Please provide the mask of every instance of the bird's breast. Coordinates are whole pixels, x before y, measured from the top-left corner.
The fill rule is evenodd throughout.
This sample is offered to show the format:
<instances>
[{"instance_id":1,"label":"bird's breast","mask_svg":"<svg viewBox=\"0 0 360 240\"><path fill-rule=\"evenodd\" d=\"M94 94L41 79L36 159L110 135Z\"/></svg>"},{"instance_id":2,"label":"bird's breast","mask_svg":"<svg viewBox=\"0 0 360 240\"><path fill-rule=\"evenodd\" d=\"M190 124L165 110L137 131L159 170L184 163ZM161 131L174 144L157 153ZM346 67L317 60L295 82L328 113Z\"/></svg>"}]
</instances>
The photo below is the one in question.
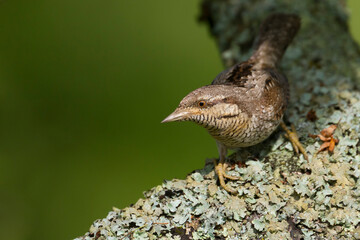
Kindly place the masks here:
<instances>
[{"instance_id":1,"label":"bird's breast","mask_svg":"<svg viewBox=\"0 0 360 240\"><path fill-rule=\"evenodd\" d=\"M234 117L223 119L216 124L210 128L207 128L208 132L218 141L222 143L229 148L235 148L252 146L259 143L263 141L270 136L273 131L279 126L280 120L272 121L265 120L257 117L253 115L251 119L246 119L239 117Z\"/></svg>"}]
</instances>

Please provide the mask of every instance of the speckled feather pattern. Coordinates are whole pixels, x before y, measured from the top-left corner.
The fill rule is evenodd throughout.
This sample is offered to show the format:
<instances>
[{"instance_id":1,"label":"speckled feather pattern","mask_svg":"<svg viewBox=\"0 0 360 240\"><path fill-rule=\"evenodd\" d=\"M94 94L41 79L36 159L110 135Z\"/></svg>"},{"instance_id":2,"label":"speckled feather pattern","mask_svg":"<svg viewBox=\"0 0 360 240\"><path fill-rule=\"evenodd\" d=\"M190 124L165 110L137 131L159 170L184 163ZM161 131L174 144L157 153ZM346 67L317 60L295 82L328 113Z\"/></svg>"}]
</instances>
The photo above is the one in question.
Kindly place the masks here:
<instances>
[{"instance_id":1,"label":"speckled feather pattern","mask_svg":"<svg viewBox=\"0 0 360 240\"><path fill-rule=\"evenodd\" d=\"M260 28L260 32L257 39L256 44L256 49L250 60L255 63L257 68L275 68L277 63L280 61L287 47L294 37L298 31L300 27L300 19L297 15L285 14L273 14L268 17L263 23Z\"/></svg>"},{"instance_id":2,"label":"speckled feather pattern","mask_svg":"<svg viewBox=\"0 0 360 240\"><path fill-rule=\"evenodd\" d=\"M267 142L248 148L249 155L246 159L246 166L241 168L228 169L228 174L241 176L242 181L231 181L231 187L238 189L239 196L232 196L218 186L213 167L213 160L208 160L204 168L189 174L186 180L171 179L144 193L144 198L139 199L137 203L126 208L110 211L107 217L95 221L84 236L77 238L85 240L100 239L201 239L360 239L360 94L358 90L359 85L360 57L357 45L346 27L348 9L338 0L321 1L305 0L296 2L279 0L273 1L264 0L220 1L204 1L208 7L203 10L204 19L209 23L216 38L220 49L225 62L231 62L249 55L248 42L253 36L242 30L248 28L257 29L257 23L273 9L299 13L304 21L302 29L283 60L282 65L290 79L292 88L297 90L290 99L289 120L297 126L299 135L306 141L306 148L310 155L309 161L294 156L290 143L286 143L281 134L277 134ZM320 145L318 141L306 137L308 133L317 133L332 124L337 123L341 120L335 134L340 140L333 154L322 152L316 155ZM307 121L305 116L311 109L315 109L318 119L314 122ZM168 155L169 162L173 159L172 155ZM318 48L312 46L323 46Z\"/></svg>"},{"instance_id":3,"label":"speckled feather pattern","mask_svg":"<svg viewBox=\"0 0 360 240\"><path fill-rule=\"evenodd\" d=\"M289 87L286 77L276 70L276 66L301 25L298 17L294 15L276 14L267 18L261 26L256 46L256 50L252 56L248 61L237 64L219 74L213 81L211 86L205 86L194 91L184 98L180 104L179 108L187 109L196 108L195 103L202 100L206 101L209 105L204 109L198 109L198 113L186 120L193 121L205 127L214 138L228 148L248 147L256 144L268 138L274 130L278 127L288 103L289 97ZM231 112L225 114L224 109Z\"/></svg>"}]
</instances>

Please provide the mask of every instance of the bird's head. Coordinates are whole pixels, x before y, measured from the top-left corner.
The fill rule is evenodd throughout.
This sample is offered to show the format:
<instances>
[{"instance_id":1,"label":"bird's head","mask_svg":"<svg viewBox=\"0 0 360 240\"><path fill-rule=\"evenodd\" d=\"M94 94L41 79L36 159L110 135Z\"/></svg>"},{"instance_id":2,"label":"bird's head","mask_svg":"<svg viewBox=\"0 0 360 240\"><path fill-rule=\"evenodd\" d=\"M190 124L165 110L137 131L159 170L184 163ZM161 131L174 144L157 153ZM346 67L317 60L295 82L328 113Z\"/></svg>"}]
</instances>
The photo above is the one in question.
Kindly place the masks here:
<instances>
[{"instance_id":1,"label":"bird's head","mask_svg":"<svg viewBox=\"0 0 360 240\"><path fill-rule=\"evenodd\" d=\"M176 110L161 122L163 123L177 121L193 121L208 128L215 127L220 127L218 121L227 117L227 119L238 116L242 113L236 100L234 97L234 89L232 86L220 85L209 85L196 89L183 98Z\"/></svg>"}]
</instances>

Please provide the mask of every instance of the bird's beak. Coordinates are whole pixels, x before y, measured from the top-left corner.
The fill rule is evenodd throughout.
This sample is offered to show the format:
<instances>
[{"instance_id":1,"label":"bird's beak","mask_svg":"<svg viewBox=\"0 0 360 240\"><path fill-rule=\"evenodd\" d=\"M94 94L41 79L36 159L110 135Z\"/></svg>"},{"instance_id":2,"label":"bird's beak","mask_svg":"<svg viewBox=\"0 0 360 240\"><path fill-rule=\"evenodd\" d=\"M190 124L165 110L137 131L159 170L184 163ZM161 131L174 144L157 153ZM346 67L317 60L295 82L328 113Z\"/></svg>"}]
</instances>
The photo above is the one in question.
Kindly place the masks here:
<instances>
[{"instance_id":1,"label":"bird's beak","mask_svg":"<svg viewBox=\"0 0 360 240\"><path fill-rule=\"evenodd\" d=\"M179 121L186 120L191 114L191 113L187 111L181 110L176 109L176 110L163 120L161 123L171 122L175 121Z\"/></svg>"}]
</instances>

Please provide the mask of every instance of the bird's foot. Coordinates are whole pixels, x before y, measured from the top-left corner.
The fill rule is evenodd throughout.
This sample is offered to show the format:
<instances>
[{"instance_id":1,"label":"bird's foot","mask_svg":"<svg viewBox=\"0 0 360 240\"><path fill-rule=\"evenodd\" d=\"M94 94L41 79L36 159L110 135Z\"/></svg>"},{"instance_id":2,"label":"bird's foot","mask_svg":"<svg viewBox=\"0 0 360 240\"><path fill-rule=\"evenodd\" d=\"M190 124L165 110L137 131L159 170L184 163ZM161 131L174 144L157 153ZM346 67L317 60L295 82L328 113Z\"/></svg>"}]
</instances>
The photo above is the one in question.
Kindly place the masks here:
<instances>
[{"instance_id":1,"label":"bird's foot","mask_svg":"<svg viewBox=\"0 0 360 240\"><path fill-rule=\"evenodd\" d=\"M239 180L240 178L240 177L228 175L225 171L227 166L227 164L221 162L221 160L218 164L214 158L214 161L215 171L218 176L220 184L226 191L232 194L236 194L237 192L236 190L226 185L225 180L225 178L232 180Z\"/></svg>"},{"instance_id":2,"label":"bird's foot","mask_svg":"<svg viewBox=\"0 0 360 240\"><path fill-rule=\"evenodd\" d=\"M294 125L292 123L291 126L291 131L287 128L284 122L279 123L286 133L285 132L285 136L291 143L295 152L296 152L298 155L300 151L308 162L308 156L305 149L304 148L300 142Z\"/></svg>"}]
</instances>

